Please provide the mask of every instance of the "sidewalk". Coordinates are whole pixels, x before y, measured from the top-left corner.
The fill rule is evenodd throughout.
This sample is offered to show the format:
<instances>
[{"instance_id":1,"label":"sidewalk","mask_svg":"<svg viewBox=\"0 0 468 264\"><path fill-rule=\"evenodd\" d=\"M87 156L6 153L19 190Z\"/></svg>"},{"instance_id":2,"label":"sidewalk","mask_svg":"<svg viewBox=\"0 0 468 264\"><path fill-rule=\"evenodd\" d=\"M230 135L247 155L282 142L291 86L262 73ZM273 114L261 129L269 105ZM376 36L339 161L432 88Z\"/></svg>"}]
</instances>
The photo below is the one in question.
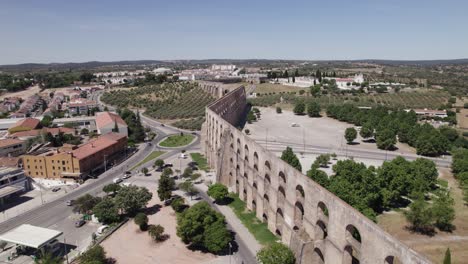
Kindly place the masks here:
<instances>
[{"instance_id":1,"label":"sidewalk","mask_svg":"<svg viewBox=\"0 0 468 264\"><path fill-rule=\"evenodd\" d=\"M233 229L241 239L247 246L247 248L254 257L256 254L262 247L260 244L244 225L242 223L235 213L232 210L229 206L221 206L212 202L211 205L222 213L226 217L226 221ZM205 195L209 187L204 184L197 184L196 187Z\"/></svg>"}]
</instances>

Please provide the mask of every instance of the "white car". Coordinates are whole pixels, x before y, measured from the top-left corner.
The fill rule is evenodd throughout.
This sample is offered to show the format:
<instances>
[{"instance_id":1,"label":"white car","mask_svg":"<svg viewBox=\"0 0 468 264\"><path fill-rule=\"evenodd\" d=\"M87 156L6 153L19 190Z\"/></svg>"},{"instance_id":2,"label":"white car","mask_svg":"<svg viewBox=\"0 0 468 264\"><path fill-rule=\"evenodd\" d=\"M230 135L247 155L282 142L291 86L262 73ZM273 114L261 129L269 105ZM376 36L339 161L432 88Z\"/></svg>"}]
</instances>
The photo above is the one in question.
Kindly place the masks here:
<instances>
[{"instance_id":1,"label":"white car","mask_svg":"<svg viewBox=\"0 0 468 264\"><path fill-rule=\"evenodd\" d=\"M296 123L292 123L291 126L292 127L299 127L300 125Z\"/></svg>"},{"instance_id":2,"label":"white car","mask_svg":"<svg viewBox=\"0 0 468 264\"><path fill-rule=\"evenodd\" d=\"M117 184L123 181L121 178L118 177L113 179L113 183Z\"/></svg>"},{"instance_id":3,"label":"white car","mask_svg":"<svg viewBox=\"0 0 468 264\"><path fill-rule=\"evenodd\" d=\"M109 226L108 225L104 225L100 227L99 227L96 232L96 233L99 237L101 235L107 230Z\"/></svg>"},{"instance_id":4,"label":"white car","mask_svg":"<svg viewBox=\"0 0 468 264\"><path fill-rule=\"evenodd\" d=\"M129 174L124 174L122 178L125 179L127 179L131 177L131 175Z\"/></svg>"},{"instance_id":5,"label":"white car","mask_svg":"<svg viewBox=\"0 0 468 264\"><path fill-rule=\"evenodd\" d=\"M181 154L180 154L179 158L184 159L188 158L187 157L187 154L183 153Z\"/></svg>"}]
</instances>

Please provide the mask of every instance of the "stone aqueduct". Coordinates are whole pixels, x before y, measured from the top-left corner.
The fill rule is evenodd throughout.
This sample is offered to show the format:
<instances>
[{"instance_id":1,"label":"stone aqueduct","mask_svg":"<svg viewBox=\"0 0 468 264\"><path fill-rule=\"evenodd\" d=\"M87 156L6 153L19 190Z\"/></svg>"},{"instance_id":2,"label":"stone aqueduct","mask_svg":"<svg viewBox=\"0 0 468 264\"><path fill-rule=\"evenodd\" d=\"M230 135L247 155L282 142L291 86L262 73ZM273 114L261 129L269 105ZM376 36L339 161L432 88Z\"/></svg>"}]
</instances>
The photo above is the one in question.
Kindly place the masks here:
<instances>
[{"instance_id":1,"label":"stone aqueduct","mask_svg":"<svg viewBox=\"0 0 468 264\"><path fill-rule=\"evenodd\" d=\"M244 87L240 87L230 91L223 90L222 85L204 82L199 85L219 99L206 108L206 121L203 126L202 134L204 151L211 166L217 172L217 180L239 194L240 198L246 202L248 208L256 213L257 217L267 223L270 230L280 236L283 243L288 244L297 257L297 263L412 263L432 263L427 259L387 233L359 212L306 176L292 167L251 139L235 127L244 116L247 102Z\"/></svg>"}]
</instances>

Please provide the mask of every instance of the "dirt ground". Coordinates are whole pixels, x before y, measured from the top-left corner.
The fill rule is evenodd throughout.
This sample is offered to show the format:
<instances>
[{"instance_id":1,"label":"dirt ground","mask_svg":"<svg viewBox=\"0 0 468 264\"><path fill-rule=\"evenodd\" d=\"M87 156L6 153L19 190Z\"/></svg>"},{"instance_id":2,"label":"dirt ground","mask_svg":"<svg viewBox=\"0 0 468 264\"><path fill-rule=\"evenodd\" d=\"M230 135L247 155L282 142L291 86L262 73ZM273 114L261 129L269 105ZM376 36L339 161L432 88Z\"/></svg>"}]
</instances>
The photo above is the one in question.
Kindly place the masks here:
<instances>
[{"instance_id":1,"label":"dirt ground","mask_svg":"<svg viewBox=\"0 0 468 264\"><path fill-rule=\"evenodd\" d=\"M277 92L275 93L284 92L288 92L292 91L296 92L300 90L307 90L307 88L303 88L278 84L264 83L260 83L262 84L256 84L256 87L255 92L258 93L264 93Z\"/></svg>"},{"instance_id":2,"label":"dirt ground","mask_svg":"<svg viewBox=\"0 0 468 264\"><path fill-rule=\"evenodd\" d=\"M161 224L165 229L165 233L169 235L169 239L160 243L155 243L150 237L147 232L141 232L136 224L131 220L129 221L102 243L108 257L114 258L117 262L122 264L131 263L135 264L146 263L165 264L169 263L174 264L188 264L207 263L217 258L212 254L189 250L176 234L176 217L175 213L170 206L168 207L162 207L156 212L149 216L149 224ZM162 205L157 196L157 193L153 193L153 198L148 207L153 207L158 204Z\"/></svg>"},{"instance_id":3,"label":"dirt ground","mask_svg":"<svg viewBox=\"0 0 468 264\"><path fill-rule=\"evenodd\" d=\"M40 89L38 85L34 86L32 86L25 90L20 91L11 93L7 93L3 94L0 96L0 100L2 100L7 97L17 97L25 99L35 94L40 92Z\"/></svg>"},{"instance_id":4,"label":"dirt ground","mask_svg":"<svg viewBox=\"0 0 468 264\"><path fill-rule=\"evenodd\" d=\"M427 256L435 263L441 263L448 246L451 251L452 263L467 263L468 255L468 207L463 204L462 196L462 192L458 185L457 181L453 177L449 169L442 169L440 177L448 181L449 186L452 191L452 195L455 201L455 207L456 217L453 223L456 228L452 233L438 231L433 237L410 232L406 229L407 223L405 218L402 212L396 212L392 211L379 216L378 223L382 228L415 250Z\"/></svg>"}]
</instances>

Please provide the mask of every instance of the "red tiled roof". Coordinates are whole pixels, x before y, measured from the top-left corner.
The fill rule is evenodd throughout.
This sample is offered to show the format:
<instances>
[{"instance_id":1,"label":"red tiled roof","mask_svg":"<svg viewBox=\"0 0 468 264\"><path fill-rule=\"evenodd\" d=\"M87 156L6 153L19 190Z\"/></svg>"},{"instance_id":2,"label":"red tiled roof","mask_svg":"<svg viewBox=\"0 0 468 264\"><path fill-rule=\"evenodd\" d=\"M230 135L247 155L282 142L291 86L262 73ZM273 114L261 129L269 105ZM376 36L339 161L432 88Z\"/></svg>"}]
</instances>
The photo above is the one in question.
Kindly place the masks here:
<instances>
[{"instance_id":1,"label":"red tiled roof","mask_svg":"<svg viewBox=\"0 0 468 264\"><path fill-rule=\"evenodd\" d=\"M4 147L17 144L23 143L23 141L18 139L6 138L8 139L4 139L0 140L0 147Z\"/></svg>"},{"instance_id":2,"label":"red tiled roof","mask_svg":"<svg viewBox=\"0 0 468 264\"><path fill-rule=\"evenodd\" d=\"M101 128L110 124L114 124L116 122L121 125L127 126L126 122L117 114L108 112L99 112L97 113L96 114L96 124L97 128Z\"/></svg>"},{"instance_id":3,"label":"red tiled roof","mask_svg":"<svg viewBox=\"0 0 468 264\"><path fill-rule=\"evenodd\" d=\"M38 127L40 123L41 122L37 119L33 118L26 118L22 120L20 120L12 127L26 127L32 129L34 129ZM19 110L18 112L20 112Z\"/></svg>"},{"instance_id":4,"label":"red tiled roof","mask_svg":"<svg viewBox=\"0 0 468 264\"><path fill-rule=\"evenodd\" d=\"M5 167L18 167L18 162L19 164L20 157L0 157L0 166Z\"/></svg>"},{"instance_id":5,"label":"red tiled roof","mask_svg":"<svg viewBox=\"0 0 468 264\"><path fill-rule=\"evenodd\" d=\"M83 159L87 157L111 146L115 144L121 139L127 137L124 135L122 135L114 133L110 133L103 135L98 138L87 143L72 151L73 156L78 159Z\"/></svg>"},{"instance_id":6,"label":"red tiled roof","mask_svg":"<svg viewBox=\"0 0 468 264\"><path fill-rule=\"evenodd\" d=\"M65 134L74 134L75 130L72 128L60 127L62 128L49 128L37 129L33 130L16 132L16 133L9 135L12 137L32 137L37 136L41 134L41 132L48 133L50 133L55 136L62 132Z\"/></svg>"}]
</instances>

